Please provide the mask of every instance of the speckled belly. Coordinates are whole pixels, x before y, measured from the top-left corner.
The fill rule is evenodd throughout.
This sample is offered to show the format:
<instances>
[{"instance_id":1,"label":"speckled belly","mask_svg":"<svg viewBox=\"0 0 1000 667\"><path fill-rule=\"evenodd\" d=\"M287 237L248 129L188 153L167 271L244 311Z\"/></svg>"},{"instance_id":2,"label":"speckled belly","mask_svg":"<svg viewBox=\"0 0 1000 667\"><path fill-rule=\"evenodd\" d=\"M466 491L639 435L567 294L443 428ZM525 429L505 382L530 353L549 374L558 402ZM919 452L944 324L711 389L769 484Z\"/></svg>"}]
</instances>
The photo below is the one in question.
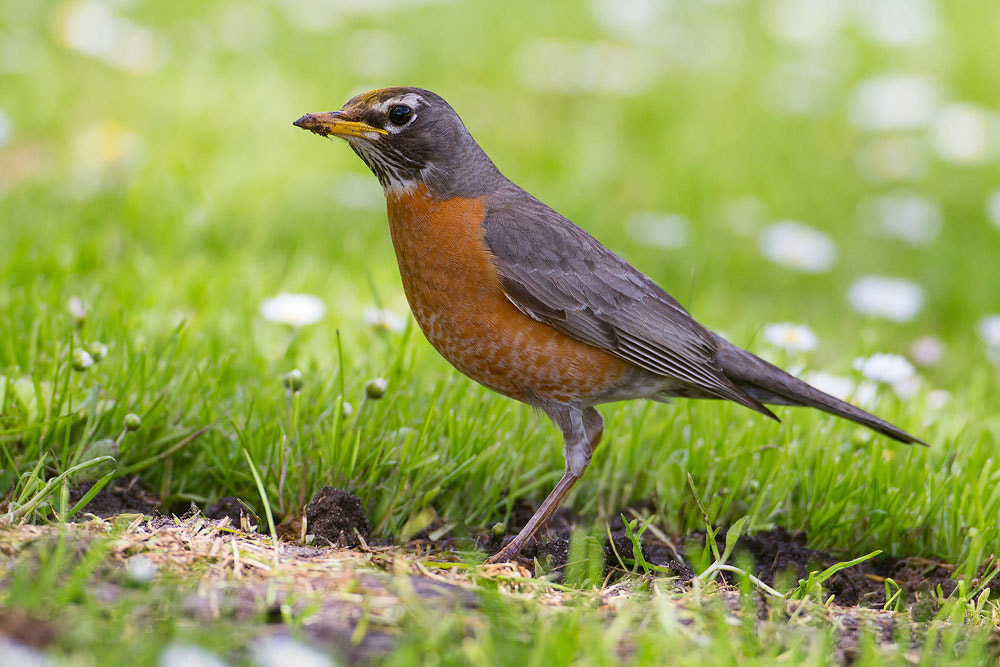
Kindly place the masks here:
<instances>
[{"instance_id":1,"label":"speckled belly","mask_svg":"<svg viewBox=\"0 0 1000 667\"><path fill-rule=\"evenodd\" d=\"M407 195L392 196L387 200L390 229L406 295L415 318L430 343L458 370L493 390L521 400L583 401L592 402L615 392L630 379L635 367L601 350L575 340L522 314L505 296L482 236L483 204L479 199L432 200L421 188Z\"/></svg>"}]
</instances>

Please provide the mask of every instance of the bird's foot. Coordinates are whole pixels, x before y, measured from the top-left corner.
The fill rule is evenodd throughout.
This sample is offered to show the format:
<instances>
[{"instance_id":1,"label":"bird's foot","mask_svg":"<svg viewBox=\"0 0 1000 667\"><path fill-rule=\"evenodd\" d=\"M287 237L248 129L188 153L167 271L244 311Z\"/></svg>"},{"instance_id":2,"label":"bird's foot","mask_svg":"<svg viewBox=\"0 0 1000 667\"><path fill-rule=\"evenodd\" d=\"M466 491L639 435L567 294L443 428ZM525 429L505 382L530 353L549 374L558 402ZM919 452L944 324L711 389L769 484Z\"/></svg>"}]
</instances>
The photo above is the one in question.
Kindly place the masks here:
<instances>
[{"instance_id":1,"label":"bird's foot","mask_svg":"<svg viewBox=\"0 0 1000 667\"><path fill-rule=\"evenodd\" d=\"M508 562L514 559L519 555L525 544L525 540L519 539L522 535L518 535L502 548L495 554L486 560L486 564L492 564Z\"/></svg>"}]
</instances>

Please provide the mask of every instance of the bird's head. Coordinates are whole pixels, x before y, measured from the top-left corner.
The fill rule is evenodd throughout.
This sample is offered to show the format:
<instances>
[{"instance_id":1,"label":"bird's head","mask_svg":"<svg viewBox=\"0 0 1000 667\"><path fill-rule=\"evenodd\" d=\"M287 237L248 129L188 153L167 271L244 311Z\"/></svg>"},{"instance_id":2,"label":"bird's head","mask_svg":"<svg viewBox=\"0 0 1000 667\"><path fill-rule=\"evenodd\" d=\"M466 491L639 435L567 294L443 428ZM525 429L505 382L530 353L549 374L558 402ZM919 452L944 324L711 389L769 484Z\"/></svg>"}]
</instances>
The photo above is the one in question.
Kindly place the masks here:
<instances>
[{"instance_id":1,"label":"bird's head","mask_svg":"<svg viewBox=\"0 0 1000 667\"><path fill-rule=\"evenodd\" d=\"M492 163L468 132L459 116L445 100L431 91L410 87L392 87L373 90L353 97L338 111L308 114L293 122L296 126L324 136L335 136L345 139L377 177L387 193L403 191L424 183L436 196L478 196L485 193L473 191L492 187L502 179Z\"/></svg>"}]
</instances>

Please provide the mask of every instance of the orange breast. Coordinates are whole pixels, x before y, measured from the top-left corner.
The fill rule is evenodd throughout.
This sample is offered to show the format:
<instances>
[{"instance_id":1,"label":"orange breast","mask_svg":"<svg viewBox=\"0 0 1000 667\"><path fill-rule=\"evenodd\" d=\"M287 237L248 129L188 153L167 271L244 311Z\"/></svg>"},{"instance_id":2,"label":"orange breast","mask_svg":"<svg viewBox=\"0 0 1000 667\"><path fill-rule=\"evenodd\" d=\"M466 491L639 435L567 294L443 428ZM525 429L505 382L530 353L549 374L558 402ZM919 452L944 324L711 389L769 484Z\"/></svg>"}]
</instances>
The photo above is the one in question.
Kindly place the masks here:
<instances>
[{"instance_id":1,"label":"orange breast","mask_svg":"<svg viewBox=\"0 0 1000 667\"><path fill-rule=\"evenodd\" d=\"M438 201L430 197L422 185L414 191L402 194L390 194L387 200L390 229L406 295L417 322L432 345L460 371L493 390L524 401L534 397L558 401L599 397L623 382L632 370L629 364L597 348L579 342L524 315L505 297L491 256L483 240L484 207L482 200L458 198Z\"/></svg>"}]
</instances>

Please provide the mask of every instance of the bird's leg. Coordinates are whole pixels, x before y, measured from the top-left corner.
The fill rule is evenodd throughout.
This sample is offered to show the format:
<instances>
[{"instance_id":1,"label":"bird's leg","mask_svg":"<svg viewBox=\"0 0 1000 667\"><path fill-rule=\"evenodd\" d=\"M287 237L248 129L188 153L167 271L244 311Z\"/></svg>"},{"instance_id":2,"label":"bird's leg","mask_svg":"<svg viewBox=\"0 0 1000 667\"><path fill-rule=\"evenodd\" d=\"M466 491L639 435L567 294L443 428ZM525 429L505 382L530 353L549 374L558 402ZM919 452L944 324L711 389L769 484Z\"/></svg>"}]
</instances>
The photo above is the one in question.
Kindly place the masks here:
<instances>
[{"instance_id":1,"label":"bird's leg","mask_svg":"<svg viewBox=\"0 0 1000 667\"><path fill-rule=\"evenodd\" d=\"M593 407L588 407L583 410L583 424L587 440L592 454L600 443L603 434L604 422L602 415ZM542 534L548 535L552 520L554 519L555 513L554 510L538 528L535 533L536 536Z\"/></svg>"},{"instance_id":2,"label":"bird's leg","mask_svg":"<svg viewBox=\"0 0 1000 667\"><path fill-rule=\"evenodd\" d=\"M604 420L601 414L593 407L589 407L583 410L583 420L589 445L592 453L596 450L601 441L604 427Z\"/></svg>"},{"instance_id":3,"label":"bird's leg","mask_svg":"<svg viewBox=\"0 0 1000 667\"><path fill-rule=\"evenodd\" d=\"M547 413L563 432L565 444L564 455L566 466L564 474L552 491L518 534L502 549L486 562L493 563L506 561L517 555L521 550L548 521L561 504L575 483L582 475L590 461L593 450L599 443L603 427L603 420L598 412L593 408L582 409L575 407L562 405L546 408Z\"/></svg>"}]
</instances>

